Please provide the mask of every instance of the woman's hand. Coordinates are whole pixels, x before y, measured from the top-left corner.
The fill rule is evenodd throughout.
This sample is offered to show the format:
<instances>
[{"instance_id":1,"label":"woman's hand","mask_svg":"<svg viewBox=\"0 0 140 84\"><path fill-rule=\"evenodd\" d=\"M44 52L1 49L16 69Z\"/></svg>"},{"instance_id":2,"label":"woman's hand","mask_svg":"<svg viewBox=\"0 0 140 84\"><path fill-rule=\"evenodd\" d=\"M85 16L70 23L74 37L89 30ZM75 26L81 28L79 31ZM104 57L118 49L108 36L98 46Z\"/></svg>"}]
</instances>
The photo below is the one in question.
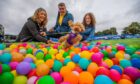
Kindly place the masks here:
<instances>
[{"instance_id":1,"label":"woman's hand","mask_svg":"<svg viewBox=\"0 0 140 84\"><path fill-rule=\"evenodd\" d=\"M46 36L46 32L40 32L41 37L42 36Z\"/></svg>"},{"instance_id":2,"label":"woman's hand","mask_svg":"<svg viewBox=\"0 0 140 84\"><path fill-rule=\"evenodd\" d=\"M52 27L49 31L49 32L53 32L54 30Z\"/></svg>"}]
</instances>

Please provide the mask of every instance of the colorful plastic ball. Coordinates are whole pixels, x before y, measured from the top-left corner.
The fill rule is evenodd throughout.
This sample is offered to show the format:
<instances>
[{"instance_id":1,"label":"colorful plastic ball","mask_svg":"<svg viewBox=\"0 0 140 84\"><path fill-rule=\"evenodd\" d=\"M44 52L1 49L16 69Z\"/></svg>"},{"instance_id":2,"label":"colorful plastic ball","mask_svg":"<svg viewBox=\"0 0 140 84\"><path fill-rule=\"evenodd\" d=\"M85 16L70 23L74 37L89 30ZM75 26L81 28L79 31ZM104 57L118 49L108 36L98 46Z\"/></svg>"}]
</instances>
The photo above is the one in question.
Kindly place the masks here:
<instances>
[{"instance_id":1,"label":"colorful plastic ball","mask_svg":"<svg viewBox=\"0 0 140 84\"><path fill-rule=\"evenodd\" d=\"M129 54L125 54L124 57L124 59L130 60L131 56Z\"/></svg>"},{"instance_id":2,"label":"colorful plastic ball","mask_svg":"<svg viewBox=\"0 0 140 84\"><path fill-rule=\"evenodd\" d=\"M136 80L135 83L136 84L140 84L140 78Z\"/></svg>"},{"instance_id":3,"label":"colorful plastic ball","mask_svg":"<svg viewBox=\"0 0 140 84\"><path fill-rule=\"evenodd\" d=\"M108 76L104 75L99 75L95 78L94 83L95 84L113 84L113 82Z\"/></svg>"},{"instance_id":4,"label":"colorful plastic ball","mask_svg":"<svg viewBox=\"0 0 140 84\"><path fill-rule=\"evenodd\" d=\"M120 66L124 68L131 66L132 66L131 62L129 60L123 59L124 60L120 60Z\"/></svg>"},{"instance_id":5,"label":"colorful plastic ball","mask_svg":"<svg viewBox=\"0 0 140 84\"><path fill-rule=\"evenodd\" d=\"M54 71L59 72L61 68L63 65L60 61L56 60L55 59L54 64L52 68Z\"/></svg>"},{"instance_id":6,"label":"colorful plastic ball","mask_svg":"<svg viewBox=\"0 0 140 84\"><path fill-rule=\"evenodd\" d=\"M87 69L87 71L91 73L94 78L96 74L96 72L98 69L99 68L97 64L95 63L90 63Z\"/></svg>"},{"instance_id":7,"label":"colorful plastic ball","mask_svg":"<svg viewBox=\"0 0 140 84\"><path fill-rule=\"evenodd\" d=\"M48 53L52 55L54 55L58 52L57 49L55 49L51 48Z\"/></svg>"},{"instance_id":8,"label":"colorful plastic ball","mask_svg":"<svg viewBox=\"0 0 140 84\"><path fill-rule=\"evenodd\" d=\"M120 74L117 70L111 69L109 75L109 76L113 81L117 82L121 79L121 75Z\"/></svg>"},{"instance_id":9,"label":"colorful plastic ball","mask_svg":"<svg viewBox=\"0 0 140 84\"><path fill-rule=\"evenodd\" d=\"M2 73L6 72L10 72L11 69L9 65L5 64L2 64Z\"/></svg>"},{"instance_id":10,"label":"colorful plastic ball","mask_svg":"<svg viewBox=\"0 0 140 84\"><path fill-rule=\"evenodd\" d=\"M32 48L28 48L26 53L28 54L32 54L33 53L33 49Z\"/></svg>"},{"instance_id":11,"label":"colorful plastic ball","mask_svg":"<svg viewBox=\"0 0 140 84\"><path fill-rule=\"evenodd\" d=\"M37 66L36 71L37 75L39 76L43 76L48 74L50 69L49 68L46 64L41 64Z\"/></svg>"},{"instance_id":12,"label":"colorful plastic ball","mask_svg":"<svg viewBox=\"0 0 140 84\"><path fill-rule=\"evenodd\" d=\"M44 57L44 53L40 52L39 51L36 55L36 58L39 59L43 59Z\"/></svg>"},{"instance_id":13,"label":"colorful plastic ball","mask_svg":"<svg viewBox=\"0 0 140 84\"><path fill-rule=\"evenodd\" d=\"M0 63L0 75L2 72L2 65Z\"/></svg>"},{"instance_id":14,"label":"colorful plastic ball","mask_svg":"<svg viewBox=\"0 0 140 84\"><path fill-rule=\"evenodd\" d=\"M60 84L71 84L68 82L63 82Z\"/></svg>"},{"instance_id":15,"label":"colorful plastic ball","mask_svg":"<svg viewBox=\"0 0 140 84\"><path fill-rule=\"evenodd\" d=\"M133 58L131 61L133 67L135 67L139 69L140 69L140 59L136 58Z\"/></svg>"},{"instance_id":16,"label":"colorful plastic ball","mask_svg":"<svg viewBox=\"0 0 140 84\"><path fill-rule=\"evenodd\" d=\"M44 61L49 60L47 59L52 59L52 55L48 54L46 54L45 58L44 56Z\"/></svg>"},{"instance_id":17,"label":"colorful plastic ball","mask_svg":"<svg viewBox=\"0 0 140 84\"><path fill-rule=\"evenodd\" d=\"M76 66L77 65L73 62L68 62L67 66L71 68L73 70Z\"/></svg>"},{"instance_id":18,"label":"colorful plastic ball","mask_svg":"<svg viewBox=\"0 0 140 84\"><path fill-rule=\"evenodd\" d=\"M95 53L96 53L100 51L100 49L98 47L94 47L90 50Z\"/></svg>"},{"instance_id":19,"label":"colorful plastic ball","mask_svg":"<svg viewBox=\"0 0 140 84\"><path fill-rule=\"evenodd\" d=\"M29 73L31 69L31 67L30 63L26 62L21 62L17 65L16 69L17 73L23 75L25 75Z\"/></svg>"},{"instance_id":20,"label":"colorful plastic ball","mask_svg":"<svg viewBox=\"0 0 140 84\"><path fill-rule=\"evenodd\" d=\"M27 84L34 84L37 78L37 76L33 76L29 78L27 82Z\"/></svg>"},{"instance_id":21,"label":"colorful plastic ball","mask_svg":"<svg viewBox=\"0 0 140 84\"><path fill-rule=\"evenodd\" d=\"M52 73L51 74L51 75L55 81L55 84L60 84L62 81L62 77L59 72L54 72Z\"/></svg>"},{"instance_id":22,"label":"colorful plastic ball","mask_svg":"<svg viewBox=\"0 0 140 84\"><path fill-rule=\"evenodd\" d=\"M124 79L131 80L131 79L128 75L124 74L122 74L121 79Z\"/></svg>"},{"instance_id":23,"label":"colorful plastic ball","mask_svg":"<svg viewBox=\"0 0 140 84\"><path fill-rule=\"evenodd\" d=\"M69 82L71 84L78 84L78 76L75 74L71 72L72 73L67 74L69 75L64 76L64 82Z\"/></svg>"},{"instance_id":24,"label":"colorful plastic ball","mask_svg":"<svg viewBox=\"0 0 140 84\"><path fill-rule=\"evenodd\" d=\"M49 75L41 77L38 81L38 84L55 84L55 80L50 76Z\"/></svg>"},{"instance_id":25,"label":"colorful plastic ball","mask_svg":"<svg viewBox=\"0 0 140 84\"><path fill-rule=\"evenodd\" d=\"M25 62L32 63L33 61L33 59L28 57L23 60Z\"/></svg>"},{"instance_id":26,"label":"colorful plastic ball","mask_svg":"<svg viewBox=\"0 0 140 84\"><path fill-rule=\"evenodd\" d=\"M125 79L121 79L118 83L119 84L134 84L129 80Z\"/></svg>"},{"instance_id":27,"label":"colorful plastic ball","mask_svg":"<svg viewBox=\"0 0 140 84\"><path fill-rule=\"evenodd\" d=\"M65 58L67 59L64 59L64 65L67 65L68 62L73 61L69 58Z\"/></svg>"},{"instance_id":28,"label":"colorful plastic ball","mask_svg":"<svg viewBox=\"0 0 140 84\"><path fill-rule=\"evenodd\" d=\"M89 60L91 57L91 53L90 52L85 50L86 51L82 51L80 55L82 57L80 58L85 58Z\"/></svg>"},{"instance_id":29,"label":"colorful plastic ball","mask_svg":"<svg viewBox=\"0 0 140 84\"><path fill-rule=\"evenodd\" d=\"M23 48L19 50L19 54L20 53L24 55L26 54L26 49Z\"/></svg>"},{"instance_id":30,"label":"colorful plastic ball","mask_svg":"<svg viewBox=\"0 0 140 84\"><path fill-rule=\"evenodd\" d=\"M3 84L13 84L14 77L12 73L8 72L5 72L1 74L0 77L0 83Z\"/></svg>"},{"instance_id":31,"label":"colorful plastic ball","mask_svg":"<svg viewBox=\"0 0 140 84\"><path fill-rule=\"evenodd\" d=\"M100 68L96 71L96 76L100 75L104 75L109 76L109 72L111 72L106 68L102 67L98 67Z\"/></svg>"},{"instance_id":32,"label":"colorful plastic ball","mask_svg":"<svg viewBox=\"0 0 140 84\"><path fill-rule=\"evenodd\" d=\"M14 78L14 80L13 84L27 84L27 77L22 75L23 76L18 76Z\"/></svg>"},{"instance_id":33,"label":"colorful plastic ball","mask_svg":"<svg viewBox=\"0 0 140 84\"><path fill-rule=\"evenodd\" d=\"M19 75L17 73L16 70L12 70L11 72L15 78L17 76Z\"/></svg>"},{"instance_id":34,"label":"colorful plastic ball","mask_svg":"<svg viewBox=\"0 0 140 84\"><path fill-rule=\"evenodd\" d=\"M92 61L98 64L100 64L102 61L102 55L98 53L94 53L91 58Z\"/></svg>"},{"instance_id":35,"label":"colorful plastic ball","mask_svg":"<svg viewBox=\"0 0 140 84\"><path fill-rule=\"evenodd\" d=\"M53 59L49 59L46 61L46 65L50 67L51 69L53 67L54 61Z\"/></svg>"},{"instance_id":36,"label":"colorful plastic ball","mask_svg":"<svg viewBox=\"0 0 140 84\"><path fill-rule=\"evenodd\" d=\"M80 53L81 49L77 47L76 49L75 47L73 51L77 54Z\"/></svg>"},{"instance_id":37,"label":"colorful plastic ball","mask_svg":"<svg viewBox=\"0 0 140 84\"><path fill-rule=\"evenodd\" d=\"M82 46L81 51L88 50L87 46Z\"/></svg>"},{"instance_id":38,"label":"colorful plastic ball","mask_svg":"<svg viewBox=\"0 0 140 84\"><path fill-rule=\"evenodd\" d=\"M124 55L123 51L118 51L115 55L115 57L119 60L120 60L124 59Z\"/></svg>"},{"instance_id":39,"label":"colorful plastic ball","mask_svg":"<svg viewBox=\"0 0 140 84\"><path fill-rule=\"evenodd\" d=\"M116 65L114 65L110 68L116 70L121 74L122 74L122 70L120 66Z\"/></svg>"},{"instance_id":40,"label":"colorful plastic ball","mask_svg":"<svg viewBox=\"0 0 140 84\"><path fill-rule=\"evenodd\" d=\"M79 62L78 63L80 67L84 70L86 70L89 64L89 61L85 58L81 58Z\"/></svg>"},{"instance_id":41,"label":"colorful plastic ball","mask_svg":"<svg viewBox=\"0 0 140 84\"><path fill-rule=\"evenodd\" d=\"M36 71L36 69L32 69L28 74L27 77L29 78L33 76L37 76Z\"/></svg>"},{"instance_id":42,"label":"colorful plastic ball","mask_svg":"<svg viewBox=\"0 0 140 84\"><path fill-rule=\"evenodd\" d=\"M40 49L36 50L37 51L33 54L35 55L40 52L44 54L45 53L41 50Z\"/></svg>"},{"instance_id":43,"label":"colorful plastic ball","mask_svg":"<svg viewBox=\"0 0 140 84\"><path fill-rule=\"evenodd\" d=\"M132 80L133 81L134 81L139 78L140 78L140 73L139 69L138 69L134 67L128 67L124 69L124 74L128 75Z\"/></svg>"},{"instance_id":44,"label":"colorful plastic ball","mask_svg":"<svg viewBox=\"0 0 140 84\"><path fill-rule=\"evenodd\" d=\"M119 65L119 60L117 58L113 58L110 60L112 60L114 65Z\"/></svg>"},{"instance_id":45,"label":"colorful plastic ball","mask_svg":"<svg viewBox=\"0 0 140 84\"><path fill-rule=\"evenodd\" d=\"M24 57L21 53L13 52L12 55L12 61L15 62L19 62L23 61Z\"/></svg>"},{"instance_id":46,"label":"colorful plastic ball","mask_svg":"<svg viewBox=\"0 0 140 84\"><path fill-rule=\"evenodd\" d=\"M107 68L108 70L109 66L103 61L98 65L101 67Z\"/></svg>"},{"instance_id":47,"label":"colorful plastic ball","mask_svg":"<svg viewBox=\"0 0 140 84\"><path fill-rule=\"evenodd\" d=\"M11 70L15 70L18 64L18 62L10 62L9 65L11 68Z\"/></svg>"},{"instance_id":48,"label":"colorful plastic ball","mask_svg":"<svg viewBox=\"0 0 140 84\"><path fill-rule=\"evenodd\" d=\"M62 76L63 77L67 75L72 72L71 68L67 66L63 66L60 71L60 73Z\"/></svg>"},{"instance_id":49,"label":"colorful plastic ball","mask_svg":"<svg viewBox=\"0 0 140 84\"><path fill-rule=\"evenodd\" d=\"M104 57L108 57L108 52L104 50L100 51L103 53Z\"/></svg>"},{"instance_id":50,"label":"colorful plastic ball","mask_svg":"<svg viewBox=\"0 0 140 84\"><path fill-rule=\"evenodd\" d=\"M103 61L110 67L113 66L113 61L109 59L107 59Z\"/></svg>"},{"instance_id":51,"label":"colorful plastic ball","mask_svg":"<svg viewBox=\"0 0 140 84\"><path fill-rule=\"evenodd\" d=\"M5 44L0 43L0 50L4 50L6 46Z\"/></svg>"},{"instance_id":52,"label":"colorful plastic ball","mask_svg":"<svg viewBox=\"0 0 140 84\"><path fill-rule=\"evenodd\" d=\"M125 47L121 45L118 45L117 48L118 52L120 50L125 51Z\"/></svg>"},{"instance_id":53,"label":"colorful plastic ball","mask_svg":"<svg viewBox=\"0 0 140 84\"><path fill-rule=\"evenodd\" d=\"M76 71L80 73L83 71L79 66L76 66L74 69L74 71Z\"/></svg>"},{"instance_id":54,"label":"colorful plastic ball","mask_svg":"<svg viewBox=\"0 0 140 84\"><path fill-rule=\"evenodd\" d=\"M30 63L32 69L35 69L36 67L37 66L33 63Z\"/></svg>"},{"instance_id":55,"label":"colorful plastic ball","mask_svg":"<svg viewBox=\"0 0 140 84\"><path fill-rule=\"evenodd\" d=\"M64 52L63 57L65 58L70 54L68 52Z\"/></svg>"},{"instance_id":56,"label":"colorful plastic ball","mask_svg":"<svg viewBox=\"0 0 140 84\"><path fill-rule=\"evenodd\" d=\"M93 84L94 83L94 79L92 75L93 74L88 73L90 72L85 71L83 72L81 72L79 76L79 83L77 84Z\"/></svg>"},{"instance_id":57,"label":"colorful plastic ball","mask_svg":"<svg viewBox=\"0 0 140 84\"><path fill-rule=\"evenodd\" d=\"M72 57L72 61L75 61L73 62L78 63L80 59L80 55L76 54Z\"/></svg>"},{"instance_id":58,"label":"colorful plastic ball","mask_svg":"<svg viewBox=\"0 0 140 84\"><path fill-rule=\"evenodd\" d=\"M0 62L5 63L9 63L11 61L12 57L10 53L4 53L0 58Z\"/></svg>"},{"instance_id":59,"label":"colorful plastic ball","mask_svg":"<svg viewBox=\"0 0 140 84\"><path fill-rule=\"evenodd\" d=\"M115 57L116 52L112 52L108 54L108 56L110 59Z\"/></svg>"}]
</instances>

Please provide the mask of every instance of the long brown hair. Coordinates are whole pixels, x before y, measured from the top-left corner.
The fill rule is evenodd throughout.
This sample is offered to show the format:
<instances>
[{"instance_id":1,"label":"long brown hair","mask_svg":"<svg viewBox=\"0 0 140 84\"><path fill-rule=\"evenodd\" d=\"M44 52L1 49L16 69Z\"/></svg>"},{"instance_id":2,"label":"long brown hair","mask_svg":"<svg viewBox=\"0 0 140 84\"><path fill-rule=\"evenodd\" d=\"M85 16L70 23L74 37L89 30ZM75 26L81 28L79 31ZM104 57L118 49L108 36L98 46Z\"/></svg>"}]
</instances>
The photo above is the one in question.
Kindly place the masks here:
<instances>
[{"instance_id":1,"label":"long brown hair","mask_svg":"<svg viewBox=\"0 0 140 84\"><path fill-rule=\"evenodd\" d=\"M89 12L90 13L86 13L83 19L83 24L85 27L89 25L86 24L86 20L85 19L87 15L90 17L91 21L90 25L94 27L96 23L96 22L95 18L93 14Z\"/></svg>"},{"instance_id":2,"label":"long brown hair","mask_svg":"<svg viewBox=\"0 0 140 84\"><path fill-rule=\"evenodd\" d=\"M42 27L45 27L46 26L48 21L47 14L47 13L45 9L41 8L39 8L34 12L34 16L33 14L32 19L38 23L40 23L38 24ZM38 13L42 11L44 11L46 13L45 16L46 16L45 20L41 23L39 22Z\"/></svg>"}]
</instances>

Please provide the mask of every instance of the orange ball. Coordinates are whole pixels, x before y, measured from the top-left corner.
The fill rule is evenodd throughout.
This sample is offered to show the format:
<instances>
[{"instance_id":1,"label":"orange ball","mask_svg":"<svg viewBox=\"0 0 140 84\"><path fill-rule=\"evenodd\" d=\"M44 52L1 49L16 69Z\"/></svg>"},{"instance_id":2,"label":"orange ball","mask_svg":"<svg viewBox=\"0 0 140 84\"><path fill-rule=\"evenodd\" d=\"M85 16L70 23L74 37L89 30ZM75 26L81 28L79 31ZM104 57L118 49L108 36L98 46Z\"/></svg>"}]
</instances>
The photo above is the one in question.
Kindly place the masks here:
<instances>
[{"instance_id":1,"label":"orange ball","mask_svg":"<svg viewBox=\"0 0 140 84\"><path fill-rule=\"evenodd\" d=\"M60 73L62 76L63 77L67 75L72 72L71 68L67 66L63 66L60 71Z\"/></svg>"},{"instance_id":2,"label":"orange ball","mask_svg":"<svg viewBox=\"0 0 140 84\"><path fill-rule=\"evenodd\" d=\"M80 48L74 48L73 52L74 51L77 55L81 50Z\"/></svg>"},{"instance_id":3,"label":"orange ball","mask_svg":"<svg viewBox=\"0 0 140 84\"><path fill-rule=\"evenodd\" d=\"M93 76L94 78L96 74L96 72L99 68L97 64L95 63L90 63L87 69L87 71L91 73Z\"/></svg>"},{"instance_id":4,"label":"orange ball","mask_svg":"<svg viewBox=\"0 0 140 84\"><path fill-rule=\"evenodd\" d=\"M64 82L69 82L71 84L78 84L78 75L75 74L72 72L70 73L64 77Z\"/></svg>"},{"instance_id":5,"label":"orange ball","mask_svg":"<svg viewBox=\"0 0 140 84\"><path fill-rule=\"evenodd\" d=\"M131 80L131 79L128 75L124 74L122 74L121 79L124 79Z\"/></svg>"},{"instance_id":6,"label":"orange ball","mask_svg":"<svg viewBox=\"0 0 140 84\"><path fill-rule=\"evenodd\" d=\"M37 75L39 76L43 76L48 74L50 69L49 68L46 64L41 64L37 66L36 71Z\"/></svg>"},{"instance_id":7,"label":"orange ball","mask_svg":"<svg viewBox=\"0 0 140 84\"><path fill-rule=\"evenodd\" d=\"M125 79L121 79L118 83L119 84L134 84L129 80Z\"/></svg>"},{"instance_id":8,"label":"orange ball","mask_svg":"<svg viewBox=\"0 0 140 84\"><path fill-rule=\"evenodd\" d=\"M91 49L92 52L96 53L100 51L98 47L95 47Z\"/></svg>"},{"instance_id":9,"label":"orange ball","mask_svg":"<svg viewBox=\"0 0 140 84\"><path fill-rule=\"evenodd\" d=\"M13 52L12 53L12 61L16 62L20 62L23 61L24 57L21 53Z\"/></svg>"},{"instance_id":10,"label":"orange ball","mask_svg":"<svg viewBox=\"0 0 140 84\"><path fill-rule=\"evenodd\" d=\"M49 59L46 61L46 65L50 67L51 69L53 67L54 61L53 59Z\"/></svg>"},{"instance_id":11,"label":"orange ball","mask_svg":"<svg viewBox=\"0 0 140 84\"><path fill-rule=\"evenodd\" d=\"M74 69L74 71L76 71L80 73L83 71L79 66L76 66Z\"/></svg>"},{"instance_id":12,"label":"orange ball","mask_svg":"<svg viewBox=\"0 0 140 84\"><path fill-rule=\"evenodd\" d=\"M79 76L79 84L93 84L94 83L94 79L91 73L86 71L82 72L81 72Z\"/></svg>"}]
</instances>

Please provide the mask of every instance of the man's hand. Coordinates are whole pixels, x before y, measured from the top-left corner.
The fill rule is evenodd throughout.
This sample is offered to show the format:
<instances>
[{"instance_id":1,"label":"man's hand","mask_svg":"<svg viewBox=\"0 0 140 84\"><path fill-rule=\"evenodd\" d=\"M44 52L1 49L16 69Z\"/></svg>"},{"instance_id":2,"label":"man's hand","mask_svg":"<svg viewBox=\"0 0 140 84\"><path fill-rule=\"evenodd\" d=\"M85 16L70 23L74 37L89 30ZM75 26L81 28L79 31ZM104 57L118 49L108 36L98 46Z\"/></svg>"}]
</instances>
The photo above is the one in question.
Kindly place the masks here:
<instances>
[{"instance_id":1,"label":"man's hand","mask_svg":"<svg viewBox=\"0 0 140 84\"><path fill-rule=\"evenodd\" d=\"M49 32L53 32L54 30L52 27L49 31Z\"/></svg>"},{"instance_id":2,"label":"man's hand","mask_svg":"<svg viewBox=\"0 0 140 84\"><path fill-rule=\"evenodd\" d=\"M46 32L40 32L41 37L42 36L46 36Z\"/></svg>"}]
</instances>

